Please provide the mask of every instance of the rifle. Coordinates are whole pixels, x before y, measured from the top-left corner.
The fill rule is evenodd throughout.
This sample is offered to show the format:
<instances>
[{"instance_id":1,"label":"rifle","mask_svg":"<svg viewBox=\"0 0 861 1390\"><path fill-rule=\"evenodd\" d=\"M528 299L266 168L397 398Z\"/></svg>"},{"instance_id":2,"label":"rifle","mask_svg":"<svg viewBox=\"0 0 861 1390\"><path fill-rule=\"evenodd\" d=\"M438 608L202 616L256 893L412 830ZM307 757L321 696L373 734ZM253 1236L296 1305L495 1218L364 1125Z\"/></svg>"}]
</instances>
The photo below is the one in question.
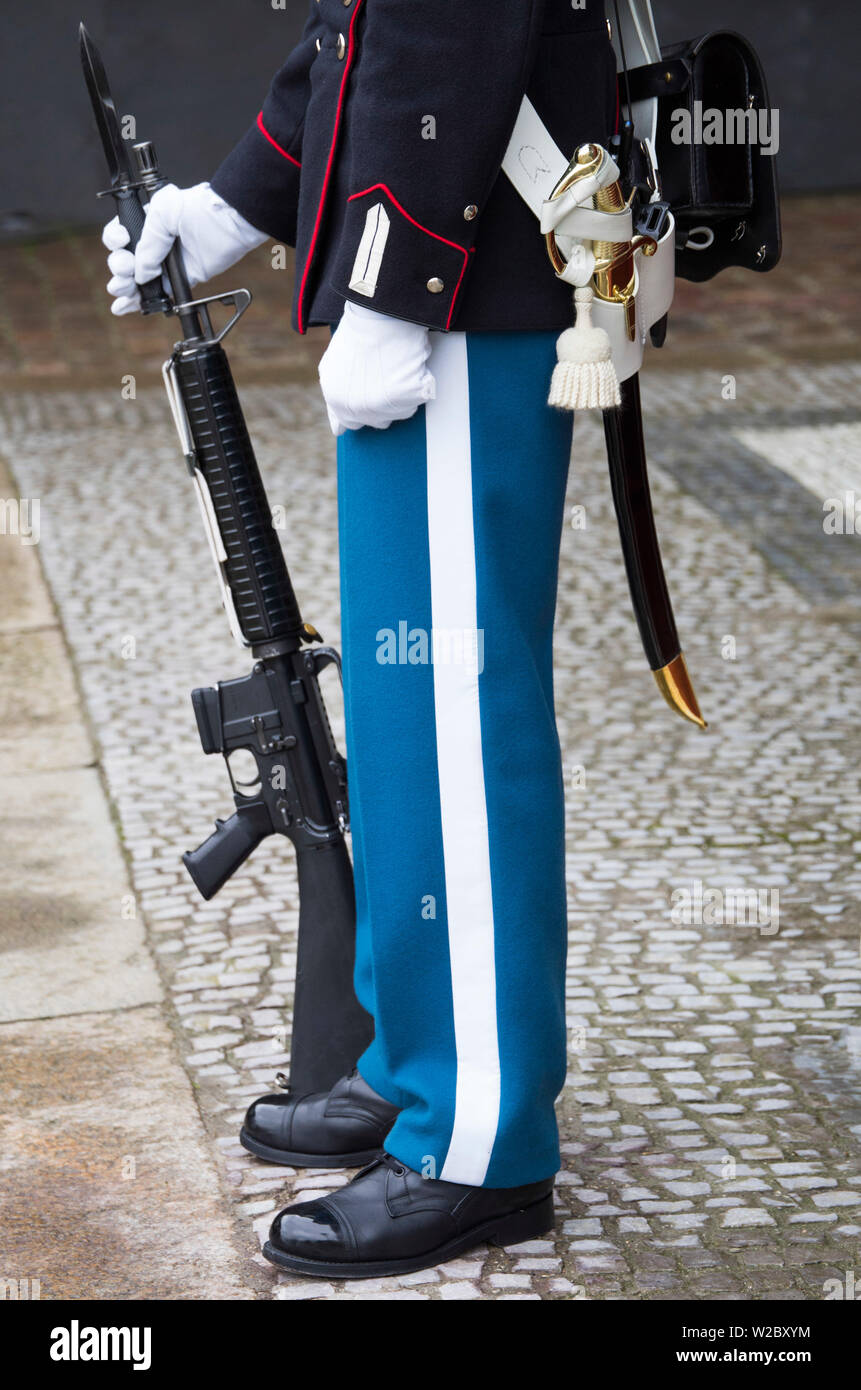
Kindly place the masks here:
<instances>
[{"instance_id":1,"label":"rifle","mask_svg":"<svg viewBox=\"0 0 861 1390\"><path fill-rule=\"evenodd\" d=\"M349 827L346 764L332 734L317 678L328 665L340 670L340 657L301 616L222 342L252 302L245 288L192 300L179 244L175 242L159 277L141 288L141 312L177 316L183 335L164 364L163 376L183 455L196 491L232 634L255 660L250 674L193 691L191 698L204 753L224 756L236 810L196 849L183 854L183 862L203 899L211 899L264 839L277 832L291 840L296 850L300 907L289 1088L299 1094L328 1089L353 1067L373 1036L373 1021L355 998L352 980L355 950L355 902L352 868L344 836ZM111 176L111 194L133 251L143 230L145 200L164 183L151 142L135 143L133 170L101 59L82 24L79 42L85 77ZM231 757L240 750L256 759L256 777L239 782L231 769ZM223 329L214 331L209 307L220 302L235 311Z\"/></svg>"}]
</instances>

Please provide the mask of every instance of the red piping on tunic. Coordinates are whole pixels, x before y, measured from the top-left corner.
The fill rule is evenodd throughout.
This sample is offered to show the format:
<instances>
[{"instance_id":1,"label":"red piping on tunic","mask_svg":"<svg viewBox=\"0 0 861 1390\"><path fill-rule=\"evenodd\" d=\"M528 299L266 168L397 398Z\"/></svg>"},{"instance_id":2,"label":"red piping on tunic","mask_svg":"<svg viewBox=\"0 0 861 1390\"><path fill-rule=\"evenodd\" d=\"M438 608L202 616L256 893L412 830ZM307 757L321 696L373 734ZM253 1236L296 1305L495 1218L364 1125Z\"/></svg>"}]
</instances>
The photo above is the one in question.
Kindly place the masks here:
<instances>
[{"instance_id":1,"label":"red piping on tunic","mask_svg":"<svg viewBox=\"0 0 861 1390\"><path fill-rule=\"evenodd\" d=\"M353 13L348 33L348 48L344 63L344 71L339 92L331 143L314 227L304 269L297 302L297 320L299 333L305 333L303 317L303 302L306 285L320 227L332 167L343 106L347 80L350 72L354 51L354 32L358 16L362 6L362 0L356 0L356 7Z\"/></svg>"},{"instance_id":2,"label":"red piping on tunic","mask_svg":"<svg viewBox=\"0 0 861 1390\"><path fill-rule=\"evenodd\" d=\"M467 248L444 237L432 231L421 224L409 214L393 194L386 184L378 183L349 196L348 201L363 197L377 190L382 190L402 215L413 225L422 232L461 252L464 258L460 274L453 294L452 301L446 323L446 329L448 329L453 315L455 301L461 285L468 261L468 256L473 253L475 248Z\"/></svg>"},{"instance_id":3,"label":"red piping on tunic","mask_svg":"<svg viewBox=\"0 0 861 1390\"><path fill-rule=\"evenodd\" d=\"M301 162L294 157L277 142L266 129L263 120L262 110L258 115L257 120L257 125L260 131L269 143L285 158L297 167L301 169Z\"/></svg>"}]
</instances>

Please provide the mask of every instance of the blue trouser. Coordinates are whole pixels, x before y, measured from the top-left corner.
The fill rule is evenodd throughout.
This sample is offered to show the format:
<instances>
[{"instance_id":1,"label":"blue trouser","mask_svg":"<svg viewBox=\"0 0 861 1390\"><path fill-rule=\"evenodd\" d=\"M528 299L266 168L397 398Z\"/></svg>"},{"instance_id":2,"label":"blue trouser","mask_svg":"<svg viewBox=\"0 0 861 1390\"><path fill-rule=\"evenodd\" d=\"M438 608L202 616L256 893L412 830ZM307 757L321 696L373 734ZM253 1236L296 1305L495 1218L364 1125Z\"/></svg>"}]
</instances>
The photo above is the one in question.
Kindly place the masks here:
<instances>
[{"instance_id":1,"label":"blue trouser","mask_svg":"<svg viewBox=\"0 0 861 1390\"><path fill-rule=\"evenodd\" d=\"M394 1156L424 1175L473 1185L516 1186L551 1176L560 1163L554 1105L566 1072L564 993L566 934L563 785L552 690L552 639L572 417L545 405L556 335L543 333L433 334L437 397L412 418L382 430L349 431L339 441L339 520L347 745L358 915L356 988L375 1021L377 1037L358 1063L365 1081L402 1111L385 1145Z\"/></svg>"}]
</instances>

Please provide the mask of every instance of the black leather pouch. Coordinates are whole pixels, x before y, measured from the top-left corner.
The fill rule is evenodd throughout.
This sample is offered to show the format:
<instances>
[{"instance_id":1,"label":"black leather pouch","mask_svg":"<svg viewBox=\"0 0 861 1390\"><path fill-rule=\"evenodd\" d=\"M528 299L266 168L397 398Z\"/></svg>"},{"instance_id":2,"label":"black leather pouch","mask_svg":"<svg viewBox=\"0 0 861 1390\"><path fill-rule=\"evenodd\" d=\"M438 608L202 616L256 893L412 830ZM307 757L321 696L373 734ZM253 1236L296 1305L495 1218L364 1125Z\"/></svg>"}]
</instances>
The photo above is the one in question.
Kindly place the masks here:
<instances>
[{"instance_id":1,"label":"black leather pouch","mask_svg":"<svg viewBox=\"0 0 861 1390\"><path fill-rule=\"evenodd\" d=\"M770 139L774 132L765 76L759 57L747 40L732 31L719 31L664 49L661 63L629 70L631 99L658 98L657 151L663 198L671 204L677 227L677 276L693 281L705 281L731 265L765 272L776 265L781 253L781 230L775 154L766 154L760 137L764 127Z\"/></svg>"}]
</instances>

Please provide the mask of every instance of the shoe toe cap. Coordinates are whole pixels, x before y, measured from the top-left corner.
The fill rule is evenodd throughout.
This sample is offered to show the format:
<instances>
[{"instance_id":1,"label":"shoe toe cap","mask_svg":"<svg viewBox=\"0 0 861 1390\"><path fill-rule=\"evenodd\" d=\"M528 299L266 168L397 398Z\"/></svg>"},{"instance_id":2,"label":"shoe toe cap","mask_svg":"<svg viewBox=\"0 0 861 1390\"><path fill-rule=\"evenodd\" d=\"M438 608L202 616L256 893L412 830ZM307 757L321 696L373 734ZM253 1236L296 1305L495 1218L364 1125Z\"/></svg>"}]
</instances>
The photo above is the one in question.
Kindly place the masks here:
<instances>
[{"instance_id":1,"label":"shoe toe cap","mask_svg":"<svg viewBox=\"0 0 861 1390\"><path fill-rule=\"evenodd\" d=\"M341 1256L349 1257L351 1252L349 1237L337 1214L320 1200L286 1208L280 1212L273 1222L270 1231L270 1243L284 1253L311 1258L335 1259Z\"/></svg>"},{"instance_id":2,"label":"shoe toe cap","mask_svg":"<svg viewBox=\"0 0 861 1390\"><path fill-rule=\"evenodd\" d=\"M251 1136L263 1143L278 1146L284 1143L289 1137L290 1117L294 1103L291 1098L283 1094L276 1093L263 1096L253 1102L246 1113L244 1127Z\"/></svg>"}]
</instances>

